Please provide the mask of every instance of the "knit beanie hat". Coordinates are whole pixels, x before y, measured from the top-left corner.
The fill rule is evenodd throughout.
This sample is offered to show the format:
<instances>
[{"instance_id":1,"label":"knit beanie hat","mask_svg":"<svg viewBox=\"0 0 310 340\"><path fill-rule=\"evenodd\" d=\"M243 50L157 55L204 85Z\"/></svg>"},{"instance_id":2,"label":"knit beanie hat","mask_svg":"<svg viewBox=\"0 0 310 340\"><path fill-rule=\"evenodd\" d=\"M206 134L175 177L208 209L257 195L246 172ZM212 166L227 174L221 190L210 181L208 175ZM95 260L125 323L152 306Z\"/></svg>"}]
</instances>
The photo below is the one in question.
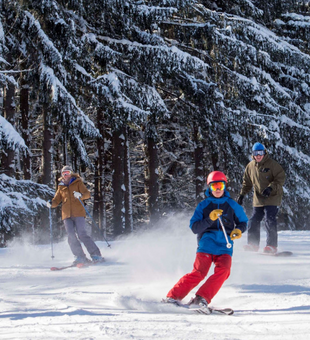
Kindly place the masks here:
<instances>
[{"instance_id":1,"label":"knit beanie hat","mask_svg":"<svg viewBox=\"0 0 310 340\"><path fill-rule=\"evenodd\" d=\"M265 149L264 145L258 142L257 142L253 145L252 150L253 151L261 151L265 150Z\"/></svg>"},{"instance_id":2,"label":"knit beanie hat","mask_svg":"<svg viewBox=\"0 0 310 340\"><path fill-rule=\"evenodd\" d=\"M65 171L69 171L73 172L73 171L72 167L71 167L67 165L62 168L61 172Z\"/></svg>"}]
</instances>

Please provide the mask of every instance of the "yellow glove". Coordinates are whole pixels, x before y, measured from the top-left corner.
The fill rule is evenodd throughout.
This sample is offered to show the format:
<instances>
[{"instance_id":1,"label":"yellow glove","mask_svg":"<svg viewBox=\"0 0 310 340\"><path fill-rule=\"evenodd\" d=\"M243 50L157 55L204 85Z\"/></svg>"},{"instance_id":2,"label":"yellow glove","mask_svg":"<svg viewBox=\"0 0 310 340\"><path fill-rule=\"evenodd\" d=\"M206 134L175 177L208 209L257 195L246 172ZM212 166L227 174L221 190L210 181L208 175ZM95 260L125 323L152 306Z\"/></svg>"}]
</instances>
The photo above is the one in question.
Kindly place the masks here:
<instances>
[{"instance_id":1,"label":"yellow glove","mask_svg":"<svg viewBox=\"0 0 310 340\"><path fill-rule=\"evenodd\" d=\"M222 215L223 211L224 210L218 209L216 209L212 211L209 215L210 219L213 221L217 220L218 219L218 215Z\"/></svg>"},{"instance_id":2,"label":"yellow glove","mask_svg":"<svg viewBox=\"0 0 310 340\"><path fill-rule=\"evenodd\" d=\"M233 240L241 238L242 234L242 233L240 229L235 229L231 232L230 236L231 240Z\"/></svg>"}]
</instances>

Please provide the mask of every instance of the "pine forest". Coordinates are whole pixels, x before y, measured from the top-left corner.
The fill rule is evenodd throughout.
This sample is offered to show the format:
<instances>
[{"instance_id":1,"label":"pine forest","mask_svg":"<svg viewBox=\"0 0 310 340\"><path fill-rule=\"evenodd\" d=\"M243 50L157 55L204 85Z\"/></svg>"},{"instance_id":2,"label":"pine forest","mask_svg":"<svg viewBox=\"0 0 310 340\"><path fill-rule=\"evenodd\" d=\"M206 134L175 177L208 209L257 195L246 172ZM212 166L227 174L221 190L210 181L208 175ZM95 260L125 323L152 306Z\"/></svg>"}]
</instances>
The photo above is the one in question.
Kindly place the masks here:
<instances>
[{"instance_id":1,"label":"pine forest","mask_svg":"<svg viewBox=\"0 0 310 340\"><path fill-rule=\"evenodd\" d=\"M103 235L110 239L146 228L151 228L171 214L180 213L192 214L196 206L204 197L207 175L214 170L224 171L228 179L228 189L234 200L240 192L244 170L251 159L252 146L256 141L264 144L272 158L279 162L286 172L283 200L278 218L278 229L309 230L310 208L310 152L309 147L310 125L310 2L303 0L99 0L0 0L0 242L2 246L15 236L30 234L34 242L49 242L51 220L55 240L63 237L60 208L54 209L51 218L45 202L53 198L63 166L68 165L80 174L91 194L86 206L93 217L92 233L99 240ZM252 196L247 196L244 204L249 217L252 209Z\"/></svg>"}]
</instances>

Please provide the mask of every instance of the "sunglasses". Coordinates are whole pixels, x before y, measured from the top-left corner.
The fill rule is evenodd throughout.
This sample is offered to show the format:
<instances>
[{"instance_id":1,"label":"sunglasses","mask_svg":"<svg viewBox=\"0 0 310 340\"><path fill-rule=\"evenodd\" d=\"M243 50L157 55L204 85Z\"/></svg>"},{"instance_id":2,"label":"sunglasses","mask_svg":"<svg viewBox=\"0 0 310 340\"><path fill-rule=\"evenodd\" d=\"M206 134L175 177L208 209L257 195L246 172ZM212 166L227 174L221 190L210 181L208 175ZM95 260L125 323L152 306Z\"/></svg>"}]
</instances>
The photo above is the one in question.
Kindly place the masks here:
<instances>
[{"instance_id":1,"label":"sunglasses","mask_svg":"<svg viewBox=\"0 0 310 340\"><path fill-rule=\"evenodd\" d=\"M211 191L216 191L218 188L220 191L225 189L226 185L225 182L214 182L210 184L210 187Z\"/></svg>"},{"instance_id":2,"label":"sunglasses","mask_svg":"<svg viewBox=\"0 0 310 340\"><path fill-rule=\"evenodd\" d=\"M265 154L265 151L263 150L259 150L257 151L253 151L253 156L257 156L260 155L261 156Z\"/></svg>"},{"instance_id":3,"label":"sunglasses","mask_svg":"<svg viewBox=\"0 0 310 340\"><path fill-rule=\"evenodd\" d=\"M69 171L63 171L62 174L64 176L70 176L71 175L71 171L67 170Z\"/></svg>"}]
</instances>

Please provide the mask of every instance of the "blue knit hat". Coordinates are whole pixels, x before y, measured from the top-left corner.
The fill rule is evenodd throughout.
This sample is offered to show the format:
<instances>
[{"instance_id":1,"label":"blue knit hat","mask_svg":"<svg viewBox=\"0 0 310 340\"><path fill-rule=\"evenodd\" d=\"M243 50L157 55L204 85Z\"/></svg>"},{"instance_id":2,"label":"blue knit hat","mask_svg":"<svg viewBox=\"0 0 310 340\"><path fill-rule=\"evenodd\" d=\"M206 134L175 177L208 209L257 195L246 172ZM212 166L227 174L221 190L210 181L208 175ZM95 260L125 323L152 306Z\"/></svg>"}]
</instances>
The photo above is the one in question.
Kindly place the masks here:
<instances>
[{"instance_id":1,"label":"blue knit hat","mask_svg":"<svg viewBox=\"0 0 310 340\"><path fill-rule=\"evenodd\" d=\"M260 151L265 150L265 149L264 145L258 142L257 142L253 145L252 150L253 151Z\"/></svg>"}]
</instances>

